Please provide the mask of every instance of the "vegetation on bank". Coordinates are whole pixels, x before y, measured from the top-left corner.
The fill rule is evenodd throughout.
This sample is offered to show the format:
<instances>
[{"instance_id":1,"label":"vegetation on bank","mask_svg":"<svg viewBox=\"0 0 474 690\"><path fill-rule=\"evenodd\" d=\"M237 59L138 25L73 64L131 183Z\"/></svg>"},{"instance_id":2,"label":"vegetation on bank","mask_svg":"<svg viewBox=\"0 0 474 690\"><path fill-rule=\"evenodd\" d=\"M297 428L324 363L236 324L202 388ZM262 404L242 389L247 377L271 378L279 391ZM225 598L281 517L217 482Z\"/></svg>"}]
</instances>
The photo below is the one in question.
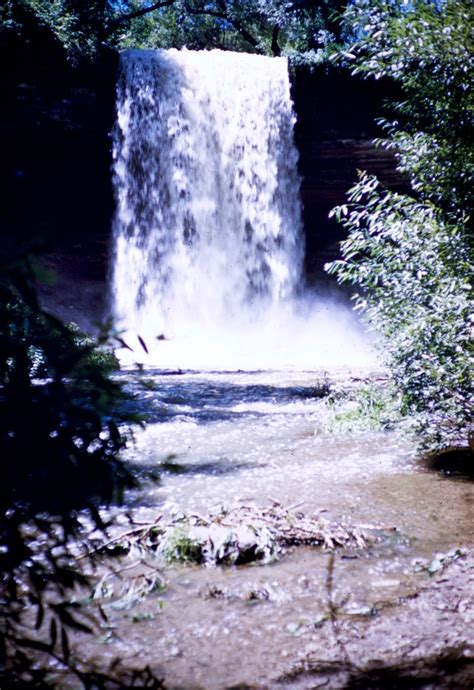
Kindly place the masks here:
<instances>
[{"instance_id":1,"label":"vegetation on bank","mask_svg":"<svg viewBox=\"0 0 474 690\"><path fill-rule=\"evenodd\" d=\"M90 339L82 336L42 310L36 298L33 262L19 253L20 248L3 245L0 260L0 454L2 461L2 479L0 485L0 684L2 688L49 687L49 663L53 661L59 674L71 668L85 686L103 687L109 680L92 674L71 657L69 639L71 631L92 631L94 624L73 599L74 594L89 584L83 567L78 566L78 556L89 551L93 536L107 531L98 510L102 504L120 500L124 488L134 485L134 480L118 456L127 441L120 425L139 421L126 412L124 391L108 376L112 362L110 355ZM39 653L45 663L34 663ZM93 559L86 557L84 562L91 566Z\"/></svg>"},{"instance_id":2,"label":"vegetation on bank","mask_svg":"<svg viewBox=\"0 0 474 690\"><path fill-rule=\"evenodd\" d=\"M403 100L392 105L393 117L380 122L387 135L377 143L395 152L399 169L409 180L412 194L395 194L384 188L376 178L363 173L349 193L348 202L332 212L349 232L341 246L343 258L326 266L340 281L356 285L355 305L383 337L383 347L396 385L402 396L402 413L413 416L425 446L433 450L468 442L472 420L473 398L470 368L472 349L472 300L470 293L472 274L472 218L474 173L472 76L474 68L474 53L470 33L474 18L473 5L465 0L449 0L440 4L419 0L408 6L376 1L355 3L347 9L343 21L356 40L342 54L342 59L352 65L353 73L375 78L390 78L401 86Z\"/></svg>"}]
</instances>

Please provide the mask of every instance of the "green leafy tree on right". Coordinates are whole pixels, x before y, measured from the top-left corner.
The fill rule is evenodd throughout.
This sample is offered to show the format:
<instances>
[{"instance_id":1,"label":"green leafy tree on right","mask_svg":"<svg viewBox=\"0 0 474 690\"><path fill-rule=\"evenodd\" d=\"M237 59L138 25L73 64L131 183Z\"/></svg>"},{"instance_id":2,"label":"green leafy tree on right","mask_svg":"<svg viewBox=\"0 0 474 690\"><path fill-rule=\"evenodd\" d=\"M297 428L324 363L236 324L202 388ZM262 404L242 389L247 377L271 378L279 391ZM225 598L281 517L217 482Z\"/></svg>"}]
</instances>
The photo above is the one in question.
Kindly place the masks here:
<instances>
[{"instance_id":1,"label":"green leafy tree on right","mask_svg":"<svg viewBox=\"0 0 474 690\"><path fill-rule=\"evenodd\" d=\"M393 105L394 119L380 121L388 136L376 143L394 150L400 171L408 177L413 195L397 194L386 190L375 177L362 173L349 194L348 203L335 208L332 213L348 229L348 237L341 243L342 259L328 264L325 269L342 281L359 287L353 298L357 309L363 312L374 329L380 334L394 382L401 395L403 413L414 417L424 448L439 450L459 445L471 438L473 401L470 368L472 349L472 300L470 296L472 273L472 211L474 172L472 79L474 63L472 32L474 9L469 0L447 0L443 2L418 1L407 3L361 1L349 6L344 15L345 30L353 37L354 43L336 58L353 64L353 72L377 78L390 78L400 85L404 100Z\"/></svg>"}]
</instances>

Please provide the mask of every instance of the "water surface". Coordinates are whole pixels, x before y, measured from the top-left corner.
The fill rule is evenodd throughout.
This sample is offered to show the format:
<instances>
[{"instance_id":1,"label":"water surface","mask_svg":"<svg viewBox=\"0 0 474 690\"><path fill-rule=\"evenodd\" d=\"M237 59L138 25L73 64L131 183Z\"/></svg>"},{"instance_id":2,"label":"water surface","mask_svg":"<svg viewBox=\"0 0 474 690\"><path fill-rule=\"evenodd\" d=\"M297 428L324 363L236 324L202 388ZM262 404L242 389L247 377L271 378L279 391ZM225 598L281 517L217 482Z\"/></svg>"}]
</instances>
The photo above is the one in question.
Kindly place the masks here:
<instances>
[{"instance_id":1,"label":"water surface","mask_svg":"<svg viewBox=\"0 0 474 690\"><path fill-rule=\"evenodd\" d=\"M127 497L135 519L144 521L181 512L206 515L223 507L245 505L265 507L277 502L296 511L320 514L329 519L378 531L379 540L362 550L338 550L334 557L318 548L292 548L277 562L265 565L207 568L196 566L159 566L166 588L134 601L116 601L108 610L113 628L103 640L111 644L110 654L120 653L130 663L149 662L164 673L173 687L225 688L242 682L257 687L315 687L311 679L288 680L303 663L347 665L346 652L357 661L364 658L371 663L378 655L372 639L381 625L377 644L403 659L403 651L414 646L427 655L438 638L433 633L446 627L450 634L469 640L466 608L453 609L452 620L430 604L415 615L413 631L407 624L408 608L432 582L431 570L444 582L438 559L473 544L473 484L430 471L418 457L413 439L401 431L338 428L322 394L333 381L321 372L187 373L178 374L147 373L145 391L135 375L123 374L140 394L141 407L150 413L151 422L126 453L144 483ZM343 651L327 613L335 605L346 645ZM137 566L137 578L157 568L153 561ZM333 376L349 383L347 371ZM342 687L339 680L329 681L327 687Z\"/></svg>"}]
</instances>

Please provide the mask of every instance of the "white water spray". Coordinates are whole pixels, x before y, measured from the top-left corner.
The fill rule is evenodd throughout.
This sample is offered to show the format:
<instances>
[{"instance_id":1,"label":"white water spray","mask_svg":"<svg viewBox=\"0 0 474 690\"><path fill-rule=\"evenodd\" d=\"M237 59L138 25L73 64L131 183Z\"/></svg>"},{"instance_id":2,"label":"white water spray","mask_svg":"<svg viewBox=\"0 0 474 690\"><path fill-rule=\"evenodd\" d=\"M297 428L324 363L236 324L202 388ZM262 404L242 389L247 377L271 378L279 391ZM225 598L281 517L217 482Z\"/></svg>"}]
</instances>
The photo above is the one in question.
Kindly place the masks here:
<instances>
[{"instance_id":1,"label":"white water spray","mask_svg":"<svg viewBox=\"0 0 474 690\"><path fill-rule=\"evenodd\" d=\"M209 369L264 368L318 368L334 364L361 363L368 354L354 323L347 328L348 314L342 318L322 304L309 307L301 293L304 252L296 152L293 140L294 122L286 59L216 51L169 51L126 51L122 56L118 92L118 114L114 145L114 173L117 207L114 237L113 308L119 326L124 327L130 345L135 345L140 335L150 354L138 350L129 356L129 361L141 359L152 366Z\"/></svg>"}]
</instances>

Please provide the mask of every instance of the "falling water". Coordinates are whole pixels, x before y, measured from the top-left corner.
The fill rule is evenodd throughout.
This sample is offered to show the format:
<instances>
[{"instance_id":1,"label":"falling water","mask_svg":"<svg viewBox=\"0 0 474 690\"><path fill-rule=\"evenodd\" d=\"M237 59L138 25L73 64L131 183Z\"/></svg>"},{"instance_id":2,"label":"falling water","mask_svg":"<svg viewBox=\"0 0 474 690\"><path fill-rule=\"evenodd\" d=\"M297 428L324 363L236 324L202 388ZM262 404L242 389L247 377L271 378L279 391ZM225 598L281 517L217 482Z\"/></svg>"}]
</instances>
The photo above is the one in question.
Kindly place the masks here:
<instances>
[{"instance_id":1,"label":"falling water","mask_svg":"<svg viewBox=\"0 0 474 690\"><path fill-rule=\"evenodd\" d=\"M114 172L117 206L112 287L114 315L134 346L139 335L148 349L147 362L152 365L203 368L252 368L324 365L323 341L331 360L347 357L346 327L325 305L309 306L302 293L302 265L304 252L296 150L293 140L294 120L286 59L216 51L128 51L122 54L118 91L118 114L114 142ZM362 346L357 333L352 333L351 358Z\"/></svg>"}]
</instances>

